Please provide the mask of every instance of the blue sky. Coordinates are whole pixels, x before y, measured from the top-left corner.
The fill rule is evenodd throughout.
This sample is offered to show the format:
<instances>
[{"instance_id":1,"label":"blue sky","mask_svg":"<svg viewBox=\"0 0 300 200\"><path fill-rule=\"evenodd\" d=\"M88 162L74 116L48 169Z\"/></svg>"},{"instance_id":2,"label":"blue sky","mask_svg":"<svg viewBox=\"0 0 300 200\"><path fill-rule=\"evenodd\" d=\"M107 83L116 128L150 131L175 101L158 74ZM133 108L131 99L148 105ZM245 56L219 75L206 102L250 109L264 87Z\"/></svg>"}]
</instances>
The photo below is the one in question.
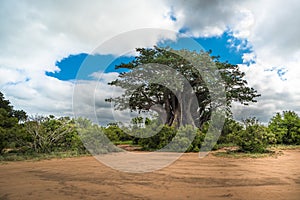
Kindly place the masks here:
<instances>
[{"instance_id":1,"label":"blue sky","mask_svg":"<svg viewBox=\"0 0 300 200\"><path fill-rule=\"evenodd\" d=\"M95 72L101 72L108 73L113 72L117 72L119 73L127 70L121 69L115 70L115 66L123 63L127 63L134 59L134 57L130 57L124 56L116 57L112 55L99 55L101 54L92 55L85 53L79 53L81 54L71 55L61 60L56 62L56 66L61 70L57 72L46 72L46 75L57 78L57 79L65 81L68 80L82 79L87 80L92 79L91 74ZM77 73L81 66L84 61L84 70L77 74Z\"/></svg>"},{"instance_id":2,"label":"blue sky","mask_svg":"<svg viewBox=\"0 0 300 200\"><path fill-rule=\"evenodd\" d=\"M92 79L91 74L95 72L102 72L106 73L115 72L125 72L125 69L120 69L116 70L115 66L123 63L127 63L133 60L135 56L120 56L118 57L111 54L107 54L103 55L100 54L90 55L86 53L81 53L74 55L70 55L66 57L61 60L56 62L56 65L59 69L59 71L53 72L46 72L46 75L56 78L63 81L68 80L83 79L87 80ZM193 44L189 45L189 41L191 38L180 38L175 41L164 41L157 45L160 46L168 46L174 49L180 49L184 48L186 49L200 51L200 50L207 51L211 50L213 56L220 56L220 61L225 62L227 61L232 64L242 64L243 62L242 57L244 53L251 53L251 47L245 47L238 49L237 46L242 44L243 40L235 39L230 33L226 32L219 36L212 37L204 38L206 37L193 38L192 39L199 43L199 48L195 49ZM84 65L84 70L77 74L77 73L83 62L87 62ZM234 41L234 45L233 43L228 41ZM279 74L282 74L281 70Z\"/></svg>"}]
</instances>

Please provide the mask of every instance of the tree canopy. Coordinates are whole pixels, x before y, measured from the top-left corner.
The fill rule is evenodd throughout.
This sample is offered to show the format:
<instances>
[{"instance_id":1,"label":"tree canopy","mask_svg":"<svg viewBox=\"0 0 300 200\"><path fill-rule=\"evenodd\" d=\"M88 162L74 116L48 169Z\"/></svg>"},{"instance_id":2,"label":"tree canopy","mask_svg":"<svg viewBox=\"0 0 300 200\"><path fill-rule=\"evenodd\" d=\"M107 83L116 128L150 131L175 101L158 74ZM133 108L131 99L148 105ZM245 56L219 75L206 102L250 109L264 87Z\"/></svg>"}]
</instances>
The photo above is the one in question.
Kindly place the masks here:
<instances>
[{"instance_id":1,"label":"tree canopy","mask_svg":"<svg viewBox=\"0 0 300 200\"><path fill-rule=\"evenodd\" d=\"M133 61L117 65L116 70L121 68L129 70L127 72L121 73L117 79L108 84L120 87L124 89L124 93L118 97L106 100L114 103L116 109L122 110L129 109L132 111L147 112L151 110L157 112L165 124L178 126L190 124L194 125L200 128L204 123L210 120L213 110L216 110L220 105L215 103L208 85L212 77L208 77L197 70L191 61L180 55L185 55L194 59L203 71L212 71L212 73L218 72L222 80L219 80L219 84L225 87L227 115L231 114L230 108L233 101L237 101L247 106L249 102L256 102L256 97L260 96L254 88L248 86L247 81L244 79L245 73L241 71L238 66L225 62L221 62L218 57L210 56L210 52L193 52L186 50L173 50L169 48L160 48L155 46L154 48L136 48L138 54ZM176 90L173 88L181 88Z\"/></svg>"},{"instance_id":2,"label":"tree canopy","mask_svg":"<svg viewBox=\"0 0 300 200\"><path fill-rule=\"evenodd\" d=\"M293 111L283 111L283 113L282 114L278 113L270 120L269 125L270 130L276 134L277 142L280 144L300 144L300 117Z\"/></svg>"},{"instance_id":3,"label":"tree canopy","mask_svg":"<svg viewBox=\"0 0 300 200\"><path fill-rule=\"evenodd\" d=\"M22 110L15 110L8 100L5 99L3 94L0 91L0 152L1 152L3 148L9 144L10 142L15 140L15 136L20 133L20 128L18 123L27 119L27 117L26 113Z\"/></svg>"}]
</instances>

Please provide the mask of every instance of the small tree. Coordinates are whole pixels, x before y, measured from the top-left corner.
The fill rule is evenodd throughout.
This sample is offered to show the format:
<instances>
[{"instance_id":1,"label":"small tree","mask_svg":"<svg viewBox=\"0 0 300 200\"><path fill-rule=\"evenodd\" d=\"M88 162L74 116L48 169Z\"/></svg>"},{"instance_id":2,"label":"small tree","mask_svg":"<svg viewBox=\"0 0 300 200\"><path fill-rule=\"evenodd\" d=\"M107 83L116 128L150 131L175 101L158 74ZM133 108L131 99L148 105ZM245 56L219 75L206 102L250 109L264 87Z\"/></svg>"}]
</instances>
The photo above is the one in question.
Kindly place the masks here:
<instances>
[{"instance_id":1,"label":"small tree","mask_svg":"<svg viewBox=\"0 0 300 200\"><path fill-rule=\"evenodd\" d=\"M293 111L284 111L282 115L280 113L276 113L276 114L271 120L269 123L269 128L276 136L278 143L283 144L300 144L300 119L298 115Z\"/></svg>"},{"instance_id":2,"label":"small tree","mask_svg":"<svg viewBox=\"0 0 300 200\"><path fill-rule=\"evenodd\" d=\"M75 126L73 122L68 117L64 118L56 119L52 116L46 117L40 116L36 116L30 120L25 123L25 127L27 132L32 138L32 147L35 152L40 153L48 153L52 151L61 150L65 150L69 148L72 144L71 140L73 139L71 133L76 135L75 130ZM67 144L68 141L71 144Z\"/></svg>"},{"instance_id":3,"label":"small tree","mask_svg":"<svg viewBox=\"0 0 300 200\"><path fill-rule=\"evenodd\" d=\"M274 142L275 136L268 128L260 124L256 118L251 118L243 121L244 123L244 129L239 132L235 137L235 140L241 151L247 152L258 153L262 153L266 151L267 146L271 140L272 141Z\"/></svg>"},{"instance_id":4,"label":"small tree","mask_svg":"<svg viewBox=\"0 0 300 200\"><path fill-rule=\"evenodd\" d=\"M23 143L22 138L24 137L24 133L21 122L23 122L27 117L26 113L22 110L14 110L13 107L9 101L5 99L3 94L0 91L0 153L2 153L3 149L8 148L13 148L21 146Z\"/></svg>"},{"instance_id":5,"label":"small tree","mask_svg":"<svg viewBox=\"0 0 300 200\"><path fill-rule=\"evenodd\" d=\"M235 141L232 141L232 136L238 134L243 128L242 124L238 122L233 119L229 118L226 118L220 137L218 140L218 143L231 143Z\"/></svg>"},{"instance_id":6,"label":"small tree","mask_svg":"<svg viewBox=\"0 0 300 200\"><path fill-rule=\"evenodd\" d=\"M158 125L154 123L153 123L143 128L137 129L134 131L139 131L134 135L139 135L139 134L143 137L138 140L138 144L142 146L143 149L148 150L157 150L163 148L168 144L170 143L170 142L176 134L176 128L165 125ZM146 137L149 136L152 135L151 137Z\"/></svg>"},{"instance_id":7,"label":"small tree","mask_svg":"<svg viewBox=\"0 0 300 200\"><path fill-rule=\"evenodd\" d=\"M104 129L104 128L96 124L93 124L90 120L81 118L77 118L79 119L76 119L76 127L80 137L85 147L88 151L94 155L103 154L110 152L114 152L121 151L121 149L117 148L108 138L105 134Z\"/></svg>"}]
</instances>

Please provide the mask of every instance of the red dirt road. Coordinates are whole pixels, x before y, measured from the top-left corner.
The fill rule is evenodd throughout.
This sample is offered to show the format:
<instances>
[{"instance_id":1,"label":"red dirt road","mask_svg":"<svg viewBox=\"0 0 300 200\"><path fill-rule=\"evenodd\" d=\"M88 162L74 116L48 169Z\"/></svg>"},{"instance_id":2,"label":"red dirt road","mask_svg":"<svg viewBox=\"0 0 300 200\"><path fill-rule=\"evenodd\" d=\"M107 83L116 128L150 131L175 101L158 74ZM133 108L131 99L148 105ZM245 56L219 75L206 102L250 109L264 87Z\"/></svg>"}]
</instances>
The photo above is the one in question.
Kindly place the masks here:
<instances>
[{"instance_id":1,"label":"red dirt road","mask_svg":"<svg viewBox=\"0 0 300 200\"><path fill-rule=\"evenodd\" d=\"M214 199L218 200L221 199L236 200L243 199L286 200L291 199L296 200L300 200L300 150L284 150L284 155L277 157L273 157L254 159L247 158L243 159L221 158L210 155L202 159L198 159L198 154L194 153L189 153L184 155L174 163L168 167L151 173L140 173L136 174L117 171L110 168L100 163L92 157L88 157L19 162L12 162L0 164L0 199L102 199Z\"/></svg>"}]
</instances>

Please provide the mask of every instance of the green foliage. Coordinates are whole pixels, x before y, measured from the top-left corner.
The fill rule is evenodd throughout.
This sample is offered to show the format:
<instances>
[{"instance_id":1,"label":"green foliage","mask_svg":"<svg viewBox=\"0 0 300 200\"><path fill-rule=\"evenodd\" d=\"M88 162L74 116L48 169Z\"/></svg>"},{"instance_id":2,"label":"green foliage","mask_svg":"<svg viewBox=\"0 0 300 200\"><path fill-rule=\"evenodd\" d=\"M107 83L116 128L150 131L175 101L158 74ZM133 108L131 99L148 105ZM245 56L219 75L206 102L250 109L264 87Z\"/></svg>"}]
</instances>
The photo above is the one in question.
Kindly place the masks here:
<instances>
[{"instance_id":1,"label":"green foliage","mask_svg":"<svg viewBox=\"0 0 300 200\"><path fill-rule=\"evenodd\" d=\"M107 137L104 132L104 128L92 123L90 120L86 119L79 118L76 122L77 124L77 129L79 133L81 139L84 145L89 152L94 155L107 153L109 152L113 152L122 151L114 145Z\"/></svg>"},{"instance_id":2,"label":"green foliage","mask_svg":"<svg viewBox=\"0 0 300 200\"><path fill-rule=\"evenodd\" d=\"M276 156L281 154L275 154L275 153L271 151L271 152L262 153L252 152L244 152L232 151L228 151L226 152L216 152L212 154L215 156L219 157L236 158L234 159L241 158L251 158L253 159L258 158L262 158L272 156Z\"/></svg>"},{"instance_id":3,"label":"green foliage","mask_svg":"<svg viewBox=\"0 0 300 200\"><path fill-rule=\"evenodd\" d=\"M175 135L176 133L176 129L173 127L162 125L157 126L156 124L152 124L152 125L146 127L142 129L136 129L140 132L135 134L137 135L139 134L143 137L139 139L138 144L141 145L144 150L157 150L162 148L166 146L172 139ZM145 137L150 135L154 135L150 137Z\"/></svg>"},{"instance_id":4,"label":"green foliage","mask_svg":"<svg viewBox=\"0 0 300 200\"><path fill-rule=\"evenodd\" d=\"M243 126L238 122L233 119L229 118L226 118L224 124L220 137L218 141L218 144L230 143L234 142L232 140L232 135L235 135L239 133L243 128Z\"/></svg>"},{"instance_id":5,"label":"green foliage","mask_svg":"<svg viewBox=\"0 0 300 200\"><path fill-rule=\"evenodd\" d=\"M254 118L250 118L252 119L248 119L244 120L244 124L245 128L238 133L238 134L234 136L236 143L240 148L241 151L255 153L264 153L270 141L274 142L275 136L269 129L265 127L258 123L258 121Z\"/></svg>"},{"instance_id":6,"label":"green foliage","mask_svg":"<svg viewBox=\"0 0 300 200\"><path fill-rule=\"evenodd\" d=\"M20 123L27 118L27 116L25 112L21 110L14 110L13 107L8 100L5 99L3 94L0 91L0 154L6 148L13 148L22 146L22 142L21 140L23 132L24 134L23 125Z\"/></svg>"},{"instance_id":7,"label":"green foliage","mask_svg":"<svg viewBox=\"0 0 300 200\"><path fill-rule=\"evenodd\" d=\"M145 128L139 130L145 135L152 135L154 136L139 139L139 143L143 148L145 150L156 150L182 152L190 152L192 151L197 152L201 149L201 144L204 140L205 134L197 128L190 125L182 126L177 129L175 127L164 125L158 126L149 126ZM153 132L158 134L153 134Z\"/></svg>"},{"instance_id":8,"label":"green foliage","mask_svg":"<svg viewBox=\"0 0 300 200\"><path fill-rule=\"evenodd\" d=\"M65 117L56 118L55 116L51 115L47 117L41 116L36 116L29 119L24 111L14 110L9 101L4 99L3 95L0 91L0 160L18 160L23 158L62 156L78 155L87 153L87 148L92 154L97 154L120 151L114 144L126 144L139 145L145 150L158 150L182 152L197 152L215 139L211 136L207 135L210 126L209 122L203 123L200 129L190 125L180 126L178 127L160 124L158 119L144 119L139 117L132 119L132 124L128 127L122 127L116 123L109 124L106 128L92 123L90 120L80 118L76 120ZM225 146L233 143L239 146L241 151L248 153L265 153L268 144L300 145L300 118L294 111L284 111L282 114L278 113L270 120L268 127L262 125L254 118L245 120L243 125L236 121L230 118L226 119L221 135L218 141L218 146Z\"/></svg>"},{"instance_id":9,"label":"green foliage","mask_svg":"<svg viewBox=\"0 0 300 200\"><path fill-rule=\"evenodd\" d=\"M105 128L103 128L104 133L108 138L109 140L113 142L124 141L128 141L133 139L134 137L130 135L125 133L123 129L122 129L116 124L112 124Z\"/></svg>"},{"instance_id":10,"label":"green foliage","mask_svg":"<svg viewBox=\"0 0 300 200\"><path fill-rule=\"evenodd\" d=\"M276 136L278 145L279 144L295 144L299 145L300 143L300 119L298 115L295 112L291 111L284 111L282 115L278 113L273 117L269 123L269 128Z\"/></svg>"},{"instance_id":11,"label":"green foliage","mask_svg":"<svg viewBox=\"0 0 300 200\"><path fill-rule=\"evenodd\" d=\"M116 66L116 68L122 68L129 69L128 72L119 74L119 78L109 83L111 85L117 86L124 89L124 93L119 97L107 100L115 103L115 108L121 110L129 109L133 111L147 111L152 110L158 113L162 117L165 124L170 126L193 125L200 127L206 122L210 120L212 111L220 107L222 103L218 103L218 99L214 99L215 103L211 103L211 96L205 80L209 79L207 75L203 76L194 66L193 63L197 63L201 70L207 72L212 72L210 81L214 80L213 74L217 69L222 79L223 77L227 103L227 111L230 112L230 106L232 101L237 101L245 105L251 102L256 102L255 98L259 96L256 90L247 86L247 81L244 79L245 73L240 71L238 66L227 63L220 62L217 57L211 57L208 53L202 52L191 52L187 50L177 50L155 47L153 48L137 48L138 55L133 61ZM171 76L168 70L157 72L157 65L166 65L175 72L174 74L180 74L186 79L187 83L182 82L178 76ZM176 88L175 94L170 88ZM158 80L160 84L155 84ZM218 87L216 83L213 87ZM187 102L182 104L181 102Z\"/></svg>"},{"instance_id":12,"label":"green foliage","mask_svg":"<svg viewBox=\"0 0 300 200\"><path fill-rule=\"evenodd\" d=\"M204 143L204 139L206 135L206 134L201 131L198 128L194 139L195 140L193 140L191 145L188 149L187 152L199 152L202 146L203 141Z\"/></svg>"},{"instance_id":13,"label":"green foliage","mask_svg":"<svg viewBox=\"0 0 300 200\"><path fill-rule=\"evenodd\" d=\"M45 117L37 116L29 121L25 122L26 133L30 136L30 144L29 142L30 147L34 152L43 153L49 153L55 151L77 150L78 152L84 151L84 148L79 137L76 129L74 120L67 117L58 118L57 120L54 116Z\"/></svg>"},{"instance_id":14,"label":"green foliage","mask_svg":"<svg viewBox=\"0 0 300 200\"><path fill-rule=\"evenodd\" d=\"M74 120L67 117L56 118L52 115L48 117L38 116L28 119L27 114L22 110L14 110L13 107L8 100L5 100L3 95L0 91L0 153L5 154L3 153L9 152L13 153L16 152L21 154L44 153L67 151L74 151L80 153L82 153L86 151L80 139L76 129Z\"/></svg>"},{"instance_id":15,"label":"green foliage","mask_svg":"<svg viewBox=\"0 0 300 200\"><path fill-rule=\"evenodd\" d=\"M4 98L4 96L0 91L0 108L6 111L10 116L12 115L13 107L14 106L10 105L10 102Z\"/></svg>"},{"instance_id":16,"label":"green foliage","mask_svg":"<svg viewBox=\"0 0 300 200\"><path fill-rule=\"evenodd\" d=\"M185 125L187 126L181 126L177 131L175 136L166 148L166 150L179 152L192 151L194 150L193 144L192 143L197 133L198 129L190 125Z\"/></svg>"},{"instance_id":17,"label":"green foliage","mask_svg":"<svg viewBox=\"0 0 300 200\"><path fill-rule=\"evenodd\" d=\"M76 151L65 151L61 152L57 152L45 153L27 152L21 153L23 152L12 152L0 155L0 161L15 161L34 160L40 160L56 158L66 158L82 156L89 155L87 152L83 153L80 153Z\"/></svg>"}]
</instances>

